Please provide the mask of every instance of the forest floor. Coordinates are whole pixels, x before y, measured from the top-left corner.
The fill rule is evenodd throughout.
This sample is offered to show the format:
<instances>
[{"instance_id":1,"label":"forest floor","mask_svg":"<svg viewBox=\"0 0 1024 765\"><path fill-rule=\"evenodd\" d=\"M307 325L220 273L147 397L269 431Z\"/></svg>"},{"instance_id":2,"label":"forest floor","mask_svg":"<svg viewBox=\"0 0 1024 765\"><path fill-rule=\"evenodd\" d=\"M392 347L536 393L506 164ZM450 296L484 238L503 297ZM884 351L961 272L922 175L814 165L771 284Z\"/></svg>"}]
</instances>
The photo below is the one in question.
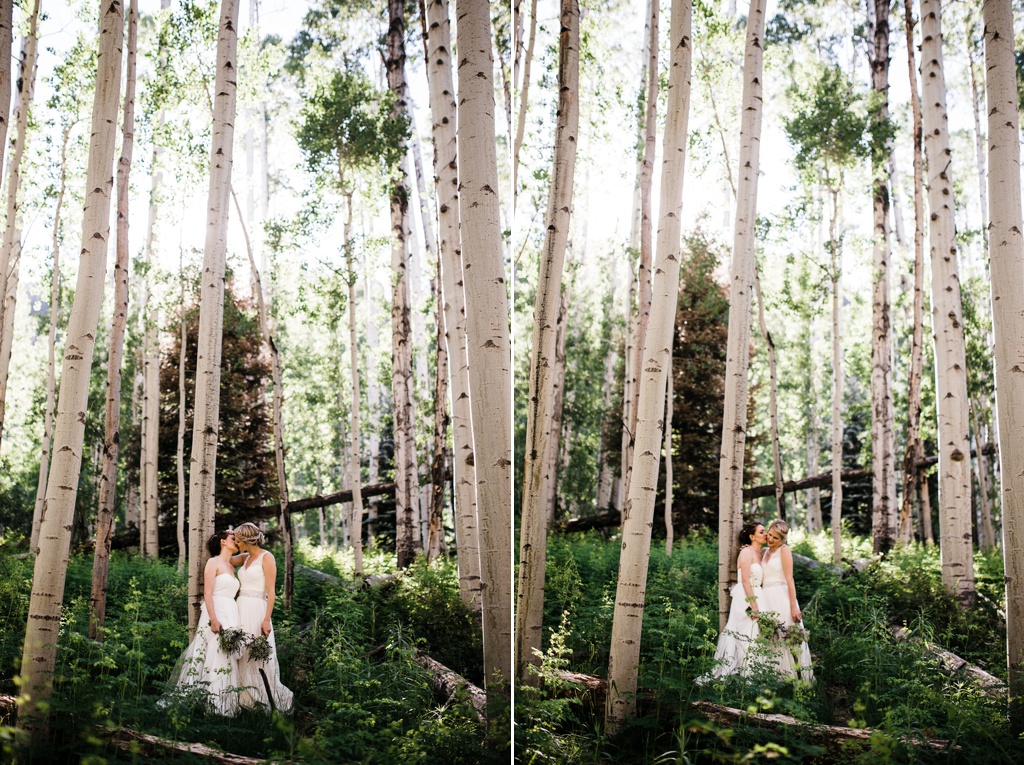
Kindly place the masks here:
<instances>
[{"instance_id":1,"label":"forest floor","mask_svg":"<svg viewBox=\"0 0 1024 765\"><path fill-rule=\"evenodd\" d=\"M618 536L587 532L549 537L541 692L520 688L516 695L516 761L523 763L696 763L711 762L922 763L927 762L1024 763L1024 742L1008 733L1005 690L998 687L1006 677L1003 567L999 552L975 554L975 573L979 597L971 608L960 607L942 588L938 548L915 545L894 550L883 560L871 555L871 539L846 537L843 561L873 559L866 567L845 566L841 576L828 566L794 565L794 576L814 663L814 683L782 682L768 670L756 671L749 681L736 677L701 685L694 680L712 670L718 634L717 597L717 539L709 533L693 534L677 542L670 558L655 539L649 571L639 673L638 717L617 736L608 738L603 731L602 683L585 676L589 691L570 681L571 675L606 677L620 544ZM790 538L793 552L822 561L831 561L830 536L802 537L794 531ZM963 668L953 671L934 648L941 647L996 677L994 689ZM744 713L739 721L712 713L724 706ZM857 740L836 730L837 726L869 730ZM785 723L771 716L782 714L796 719Z\"/></svg>"},{"instance_id":2,"label":"forest floor","mask_svg":"<svg viewBox=\"0 0 1024 765\"><path fill-rule=\"evenodd\" d=\"M187 644L186 575L177 573L176 562L116 553L111 560L105 642L90 641L86 636L92 564L92 555L74 556L69 566L51 713L53 736L46 748L31 751L31 761L45 763L209 762L203 757L148 744L138 738L126 748L117 747L113 731L130 730L168 741L202 743L215 750L264 761L316 763L508 763L511 720L506 716L483 725L477 712L462 694L446 702L434 692L431 673L417 660L425 654L479 686L483 678L480 630L459 599L455 561L442 558L429 565L419 562L402 575L369 588L353 576L351 555L302 544L296 548L295 594L291 613L285 610L279 596L273 619L284 683L295 692L295 710L288 716L249 710L230 720L207 712L202 703L173 703L167 710L156 707L176 661ZM14 679L20 663L32 576L32 560L0 542L0 695L18 695ZM365 574L394 573L394 556L370 548L365 557ZM0 723L4 760L18 753L16 731Z\"/></svg>"}]
</instances>

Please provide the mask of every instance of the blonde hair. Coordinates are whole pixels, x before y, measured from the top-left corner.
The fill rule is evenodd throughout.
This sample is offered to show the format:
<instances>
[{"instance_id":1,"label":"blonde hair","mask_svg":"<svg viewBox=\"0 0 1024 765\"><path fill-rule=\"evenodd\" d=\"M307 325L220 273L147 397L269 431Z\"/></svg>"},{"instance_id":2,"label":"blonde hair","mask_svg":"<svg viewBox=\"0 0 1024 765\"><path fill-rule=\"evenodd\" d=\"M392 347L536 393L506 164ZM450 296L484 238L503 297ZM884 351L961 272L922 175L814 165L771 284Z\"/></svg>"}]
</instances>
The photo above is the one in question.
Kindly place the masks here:
<instances>
[{"instance_id":1,"label":"blonde hair","mask_svg":"<svg viewBox=\"0 0 1024 765\"><path fill-rule=\"evenodd\" d=\"M235 539L245 544L253 544L262 545L265 541L265 535L254 523L248 522L241 525L235 529Z\"/></svg>"},{"instance_id":2,"label":"blonde hair","mask_svg":"<svg viewBox=\"0 0 1024 765\"><path fill-rule=\"evenodd\" d=\"M788 536L790 526L784 521L779 519L772 522L769 527L768 531L776 531L782 538L784 544ZM237 539L237 532L236 537Z\"/></svg>"}]
</instances>

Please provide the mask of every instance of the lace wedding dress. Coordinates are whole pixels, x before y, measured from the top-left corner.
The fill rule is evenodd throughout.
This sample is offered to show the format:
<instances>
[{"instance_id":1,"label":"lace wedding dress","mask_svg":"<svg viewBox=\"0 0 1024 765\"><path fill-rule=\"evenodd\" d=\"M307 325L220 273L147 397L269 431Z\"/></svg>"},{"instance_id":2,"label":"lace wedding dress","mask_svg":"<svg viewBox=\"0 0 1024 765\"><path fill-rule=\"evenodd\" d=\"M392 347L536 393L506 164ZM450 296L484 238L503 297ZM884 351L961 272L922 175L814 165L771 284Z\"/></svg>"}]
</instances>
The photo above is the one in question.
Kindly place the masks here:
<instances>
[{"instance_id":1,"label":"lace wedding dress","mask_svg":"<svg viewBox=\"0 0 1024 765\"><path fill-rule=\"evenodd\" d=\"M272 628L267 639L271 649L270 658L264 662L251 660L248 651L244 651L238 662L238 672L242 684L245 688L242 693L241 704L250 708L259 702L270 707L267 699L266 684L270 687L276 709L281 712L291 711L294 693L281 682L274 632ZM266 554L264 550L257 558L249 561L238 570L240 588L237 601L241 627L252 636L262 636L261 626L266 614L267 601L265 577L261 559Z\"/></svg>"}]
</instances>

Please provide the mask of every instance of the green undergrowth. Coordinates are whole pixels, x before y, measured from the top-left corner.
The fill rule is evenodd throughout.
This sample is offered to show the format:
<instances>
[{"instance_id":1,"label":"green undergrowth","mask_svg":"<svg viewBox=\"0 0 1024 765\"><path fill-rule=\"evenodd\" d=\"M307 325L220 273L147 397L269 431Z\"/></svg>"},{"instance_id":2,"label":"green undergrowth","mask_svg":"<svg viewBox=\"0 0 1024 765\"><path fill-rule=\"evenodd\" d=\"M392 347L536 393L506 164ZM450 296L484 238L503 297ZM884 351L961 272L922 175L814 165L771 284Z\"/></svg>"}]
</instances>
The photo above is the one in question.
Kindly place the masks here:
<instances>
[{"instance_id":1,"label":"green undergrowth","mask_svg":"<svg viewBox=\"0 0 1024 765\"><path fill-rule=\"evenodd\" d=\"M152 561L116 552L111 560L105 641L89 641L87 634L92 555L73 556L69 565L52 702L52 740L30 752L33 762L107 762L200 761L186 754L147 750L119 751L101 728L126 728L173 740L203 743L231 753L280 761L315 763L467 763L507 762L511 720L494 715L486 728L464 700L441 703L432 691L427 672L415 662L417 652L425 653L479 685L482 679L481 637L472 615L460 604L455 561L416 562L406 573L369 588L354 577L351 555L302 544L296 550L295 596L291 613L285 610L279 593L274 622L283 682L295 693L295 709L289 716L249 710L230 720L207 712L203 698L157 707L177 658L188 643L185 603L188 581L171 560ZM34 562L0 546L0 693L15 694ZM371 548L365 553L365 574L394 573L394 556ZM7 757L17 752L18 738L8 729L0 729ZM333 582L307 576L301 566L337 577ZM282 571L284 551L275 550Z\"/></svg>"},{"instance_id":2,"label":"green undergrowth","mask_svg":"<svg viewBox=\"0 0 1024 765\"><path fill-rule=\"evenodd\" d=\"M516 697L516 758L523 763L567 762L668 763L739 762L903 763L948 762L993 763L1024 762L1024 746L1007 732L1005 702L986 697L970 679L945 672L926 644L940 645L1005 680L1005 626L997 611L1003 607L1002 564L998 554L977 554L975 564L979 596L974 606L963 608L942 588L938 549L916 545L895 550L856 573L848 562L871 557L871 539L848 538L844 543L845 575L840 578L829 567L796 566L794 574L814 661L815 683L780 682L766 667L749 680L696 681L711 671L718 637L717 592L717 538L709 534L690 535L677 543L670 558L657 540L652 545L643 626L636 719L614 738L603 734L603 714L557 677L560 669L606 677L621 540L592 533L552 536L548 542L543 657L544 691L520 688ZM840 743L793 726L768 729L711 722L692 705L698 699L745 710L789 715L808 723L873 729L869 741ZM795 531L790 537L794 552L825 561L831 558L832 540L824 535L802 539ZM936 752L912 742L927 738L950 742L946 751ZM897 638L896 628L903 628L919 641Z\"/></svg>"}]
</instances>

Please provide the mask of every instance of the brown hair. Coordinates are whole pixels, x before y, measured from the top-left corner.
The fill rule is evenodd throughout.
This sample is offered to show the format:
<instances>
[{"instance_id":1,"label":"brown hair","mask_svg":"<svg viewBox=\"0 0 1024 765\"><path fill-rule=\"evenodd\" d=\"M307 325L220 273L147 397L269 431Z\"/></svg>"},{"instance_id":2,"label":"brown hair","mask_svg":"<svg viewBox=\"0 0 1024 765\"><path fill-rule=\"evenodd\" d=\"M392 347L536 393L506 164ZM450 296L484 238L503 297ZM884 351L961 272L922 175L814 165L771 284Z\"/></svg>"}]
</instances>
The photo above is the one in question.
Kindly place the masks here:
<instances>
[{"instance_id":1,"label":"brown hair","mask_svg":"<svg viewBox=\"0 0 1024 765\"><path fill-rule=\"evenodd\" d=\"M222 541L226 540L231 531L229 528L213 534L208 541L208 549L211 556L216 556L220 554Z\"/></svg>"}]
</instances>

